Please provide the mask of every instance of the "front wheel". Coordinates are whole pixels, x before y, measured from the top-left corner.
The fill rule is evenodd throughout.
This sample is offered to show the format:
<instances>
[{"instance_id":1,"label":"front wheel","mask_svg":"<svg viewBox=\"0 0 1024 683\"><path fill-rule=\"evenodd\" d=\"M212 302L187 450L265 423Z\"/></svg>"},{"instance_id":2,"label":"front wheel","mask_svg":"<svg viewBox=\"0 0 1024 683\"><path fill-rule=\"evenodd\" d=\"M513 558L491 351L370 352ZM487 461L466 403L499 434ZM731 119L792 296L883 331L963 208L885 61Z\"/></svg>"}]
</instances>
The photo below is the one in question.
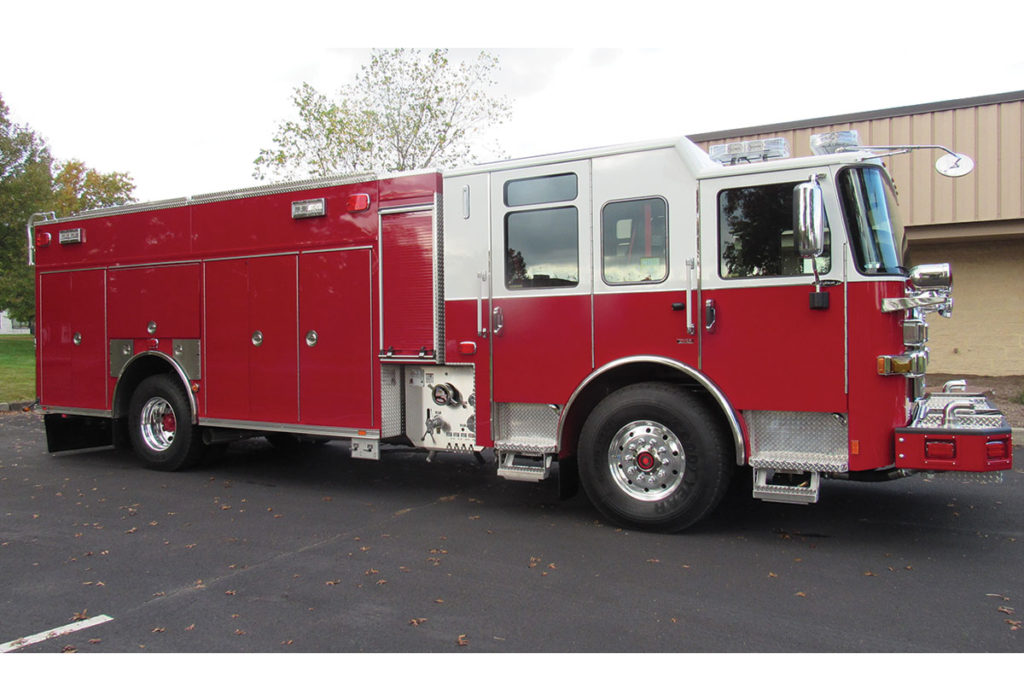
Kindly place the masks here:
<instances>
[{"instance_id":1,"label":"front wheel","mask_svg":"<svg viewBox=\"0 0 1024 683\"><path fill-rule=\"evenodd\" d=\"M662 383L644 383L620 389L600 402L585 422L579 441L579 468L583 487L593 504L609 518L624 525L659 531L680 531L701 520L714 509L727 489L733 470L734 455L729 437L716 413L700 398L680 386Z\"/></svg>"},{"instance_id":2,"label":"front wheel","mask_svg":"<svg viewBox=\"0 0 1024 683\"><path fill-rule=\"evenodd\" d=\"M129 412L129 429L133 449L140 459L150 468L168 471L178 470L196 464L202 456L202 445L199 432L192 423L190 404L182 386L168 375L156 375L143 380L132 395Z\"/></svg>"}]
</instances>

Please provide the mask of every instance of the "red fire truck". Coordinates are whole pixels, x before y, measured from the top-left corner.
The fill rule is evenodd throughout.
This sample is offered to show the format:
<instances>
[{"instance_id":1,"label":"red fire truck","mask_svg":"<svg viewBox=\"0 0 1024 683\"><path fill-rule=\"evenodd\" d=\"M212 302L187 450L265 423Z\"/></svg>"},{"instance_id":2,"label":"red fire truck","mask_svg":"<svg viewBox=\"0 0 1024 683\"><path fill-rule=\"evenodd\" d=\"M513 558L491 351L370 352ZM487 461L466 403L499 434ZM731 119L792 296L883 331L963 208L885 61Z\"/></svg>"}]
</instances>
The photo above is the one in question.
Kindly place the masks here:
<instances>
[{"instance_id":1,"label":"red fire truck","mask_svg":"<svg viewBox=\"0 0 1024 683\"><path fill-rule=\"evenodd\" d=\"M951 278L947 264L905 268L906 239L883 158L908 149L864 149L843 133L817 137L815 156L790 159L783 138L730 144L706 152L684 139L559 154L450 171L323 178L95 211L69 217L37 216L28 224L30 260L36 264L39 402L51 451L129 444L147 466L168 471L194 465L209 445L260 435L275 443L348 439L352 457L380 460L382 443L492 457L502 477L537 482L556 472L566 493L579 481L597 509L618 523L665 531L684 529L713 511L736 473L751 468L754 497L771 501L815 503L822 478L879 481L919 472L997 473L1011 467L1011 429L991 403L955 382L932 394L925 391L927 312L951 313ZM973 162L949 153L936 166L954 176Z\"/></svg>"}]
</instances>

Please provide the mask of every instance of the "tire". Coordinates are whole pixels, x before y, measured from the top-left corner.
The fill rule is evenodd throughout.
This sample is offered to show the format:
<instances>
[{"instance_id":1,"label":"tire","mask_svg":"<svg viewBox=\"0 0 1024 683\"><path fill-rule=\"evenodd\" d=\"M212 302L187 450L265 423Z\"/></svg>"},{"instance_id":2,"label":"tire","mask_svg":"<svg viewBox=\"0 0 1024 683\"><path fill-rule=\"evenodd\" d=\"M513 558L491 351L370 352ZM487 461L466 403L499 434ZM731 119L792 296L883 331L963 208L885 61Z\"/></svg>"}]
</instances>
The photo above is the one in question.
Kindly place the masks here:
<instances>
[{"instance_id":1,"label":"tire","mask_svg":"<svg viewBox=\"0 0 1024 683\"><path fill-rule=\"evenodd\" d=\"M142 381L132 395L129 411L129 433L134 452L149 468L166 471L174 471L196 465L204 454L199 431L192 423L191 406L184 389L178 381L169 375L154 375Z\"/></svg>"},{"instance_id":2,"label":"tire","mask_svg":"<svg viewBox=\"0 0 1024 683\"><path fill-rule=\"evenodd\" d=\"M681 531L706 517L718 504L727 490L734 470L734 450L731 439L718 414L699 397L679 386L665 383L645 383L626 387L611 394L598 404L586 421L580 435L578 456L581 482L589 499L605 516L619 524L653 531L670 532Z\"/></svg>"}]
</instances>

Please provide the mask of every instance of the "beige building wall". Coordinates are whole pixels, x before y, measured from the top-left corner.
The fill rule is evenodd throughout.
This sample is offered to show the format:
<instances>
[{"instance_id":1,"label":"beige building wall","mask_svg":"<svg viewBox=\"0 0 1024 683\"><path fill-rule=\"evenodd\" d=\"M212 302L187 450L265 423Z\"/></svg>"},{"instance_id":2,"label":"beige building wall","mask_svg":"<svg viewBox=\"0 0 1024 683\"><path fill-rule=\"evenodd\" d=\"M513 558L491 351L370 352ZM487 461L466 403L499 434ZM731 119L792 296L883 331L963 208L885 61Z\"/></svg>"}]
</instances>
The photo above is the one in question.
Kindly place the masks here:
<instances>
[{"instance_id":1,"label":"beige building wall","mask_svg":"<svg viewBox=\"0 0 1024 683\"><path fill-rule=\"evenodd\" d=\"M977 164L974 173L954 180L940 175L933 168L941 150L923 150L887 157L885 163L896 185L907 230L911 264L950 262L954 273L954 313L949 320L930 315L931 372L976 375L1024 375L1024 91L996 95L689 136L706 149L717 143L769 137L785 137L794 156L810 155L809 139L815 133L856 129L863 145L941 145L971 156Z\"/></svg>"},{"instance_id":2,"label":"beige building wall","mask_svg":"<svg viewBox=\"0 0 1024 683\"><path fill-rule=\"evenodd\" d=\"M914 263L950 262L954 276L954 306L952 318L947 319L933 314L928 317L929 329L930 370L934 372L973 375L1024 375L1024 239L1009 241L983 241L947 244L913 244L911 256Z\"/></svg>"}]
</instances>

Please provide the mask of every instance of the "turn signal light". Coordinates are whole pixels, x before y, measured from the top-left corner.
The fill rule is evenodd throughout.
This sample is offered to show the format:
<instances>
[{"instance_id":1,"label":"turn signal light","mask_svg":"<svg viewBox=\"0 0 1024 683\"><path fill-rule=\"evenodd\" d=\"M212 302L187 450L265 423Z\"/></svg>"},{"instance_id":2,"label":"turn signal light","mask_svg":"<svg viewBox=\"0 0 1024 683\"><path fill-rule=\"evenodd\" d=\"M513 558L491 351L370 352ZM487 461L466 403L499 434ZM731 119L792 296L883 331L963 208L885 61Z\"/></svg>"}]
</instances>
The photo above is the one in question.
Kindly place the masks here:
<instances>
[{"instance_id":1,"label":"turn signal light","mask_svg":"<svg viewBox=\"0 0 1024 683\"><path fill-rule=\"evenodd\" d=\"M35 236L35 247L45 247L49 245L51 241L51 234L47 232L37 232Z\"/></svg>"},{"instance_id":2,"label":"turn signal light","mask_svg":"<svg viewBox=\"0 0 1024 683\"><path fill-rule=\"evenodd\" d=\"M924 374L927 366L927 355L922 352L915 352L905 355L895 355L891 356L887 355L877 357L877 373L880 375L919 375Z\"/></svg>"},{"instance_id":3,"label":"turn signal light","mask_svg":"<svg viewBox=\"0 0 1024 683\"><path fill-rule=\"evenodd\" d=\"M348 212L360 212L368 209L370 204L370 199L369 194L361 193L350 195L347 199L346 205Z\"/></svg>"}]
</instances>

